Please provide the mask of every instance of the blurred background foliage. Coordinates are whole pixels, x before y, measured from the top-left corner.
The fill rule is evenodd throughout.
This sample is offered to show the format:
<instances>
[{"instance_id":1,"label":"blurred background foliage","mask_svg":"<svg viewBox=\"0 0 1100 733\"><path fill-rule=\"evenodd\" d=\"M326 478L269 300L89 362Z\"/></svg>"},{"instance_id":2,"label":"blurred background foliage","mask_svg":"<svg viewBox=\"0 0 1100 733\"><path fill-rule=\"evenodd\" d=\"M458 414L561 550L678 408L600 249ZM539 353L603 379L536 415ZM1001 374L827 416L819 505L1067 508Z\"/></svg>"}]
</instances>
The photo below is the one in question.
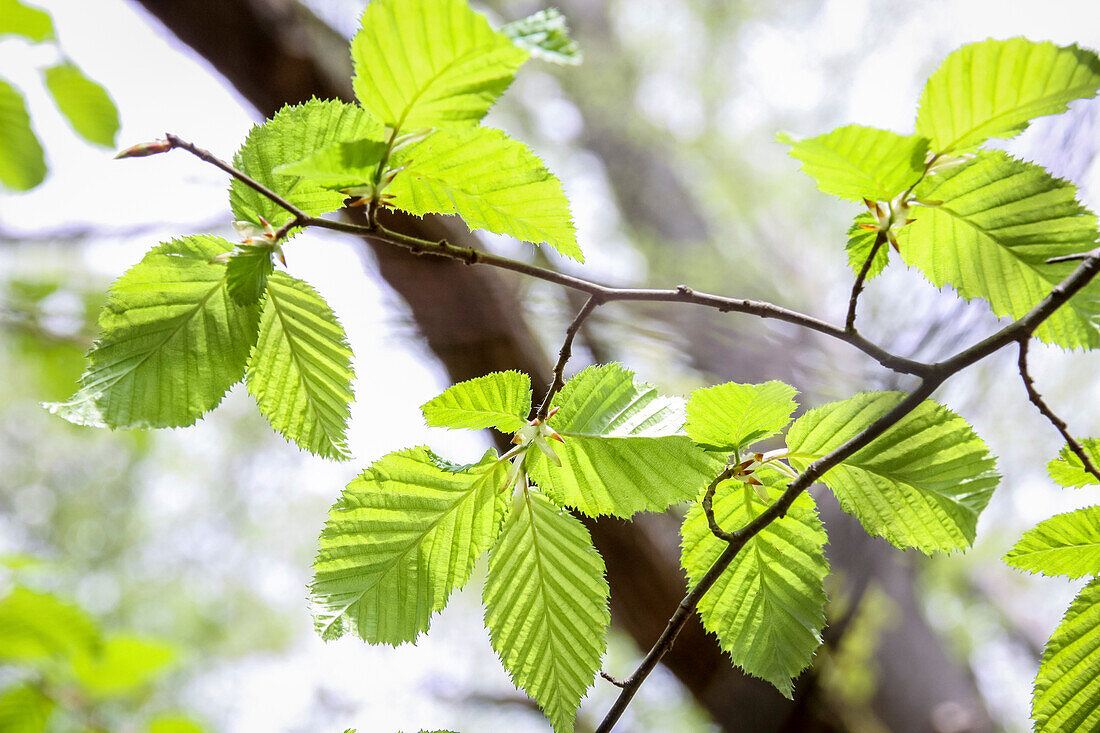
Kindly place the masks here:
<instances>
[{"instance_id":1,"label":"blurred background foliage","mask_svg":"<svg viewBox=\"0 0 1100 733\"><path fill-rule=\"evenodd\" d=\"M344 240L313 234L298 237L287 257L331 302L351 335L358 376L350 464L327 464L298 452L272 434L238 390L194 429L151 433L84 430L47 415L38 404L70 395L108 283L153 243L183 232L230 233L224 179L189 160L111 163L102 146L153 139L169 128L228 158L258 115L228 82L138 5L121 0L40 2L51 15L22 20L14 0L0 0L0 70L30 114L0 110L4 120L30 120L23 153L10 154L15 124L0 122L0 183L30 193L0 193L0 551L0 726L15 704L55 710L36 730L284 731L435 729L540 731L546 725L500 670L481 628L476 577L417 647L371 649L351 639L323 646L314 636L306 604L309 564L327 508L354 473L386 451L426 441L472 456L484 446L422 428L415 407L446 386L446 375L419 334L415 314L388 290L368 253ZM908 130L922 82L945 54L965 41L1016 34L1100 48L1100 18L1090 2L905 3L882 0L561 0L586 59L578 68L527 67L488 120L528 141L564 182L574 207L589 276L620 284L676 285L766 299L837 321L842 318L852 277L844 265L844 234L856 210L818 194L773 138L778 129L809 136L850 121ZM972 421L998 454L1005 481L983 518L976 548L964 557L926 559L865 538L823 497L834 570L827 640L785 720L815 708L823 730L1025 730L1030 687L1041 645L1078 584L1020 576L998 560L1025 526L1086 501L1049 485L1042 467L1060 448L1056 435L1031 411L1006 359L994 360L947 386L937 397ZM619 359L672 393L717 381L783 378L801 388L806 406L900 384L855 353L785 326L685 309L608 306L591 320L574 364ZM995 319L895 266L866 292L860 321L868 334L896 351L928 359L991 329ZM1084 202L1096 209L1097 104L1086 102L1059 119L1041 121L1010 147L1079 183ZM340 71L348 62L317 40L328 33L351 36L363 0L225 0L258 9L307 52ZM645 687L622 725L630 731L734 730L713 701L664 672ZM1036 350L1033 368L1045 393L1081 435L1098 433L1096 357ZM547 353L553 353L578 302L543 284L506 280ZM4 613L40 621L67 614L31 652ZM613 635L605 670L629 671L639 651L621 629ZM581 712L580 730L591 729L617 691L599 680ZM102 81L120 109L82 82L84 105L64 85L74 63ZM543 7L530 0L478 3L498 23ZM937 703L906 724L905 699L924 687ZM485 245L516 257L546 259L514 243L491 238ZM743 711L744 730L781 730ZM675 535L652 539L675 562ZM117 686L105 669L119 659L142 668L115 670ZM642 608L660 621L671 608Z\"/></svg>"}]
</instances>

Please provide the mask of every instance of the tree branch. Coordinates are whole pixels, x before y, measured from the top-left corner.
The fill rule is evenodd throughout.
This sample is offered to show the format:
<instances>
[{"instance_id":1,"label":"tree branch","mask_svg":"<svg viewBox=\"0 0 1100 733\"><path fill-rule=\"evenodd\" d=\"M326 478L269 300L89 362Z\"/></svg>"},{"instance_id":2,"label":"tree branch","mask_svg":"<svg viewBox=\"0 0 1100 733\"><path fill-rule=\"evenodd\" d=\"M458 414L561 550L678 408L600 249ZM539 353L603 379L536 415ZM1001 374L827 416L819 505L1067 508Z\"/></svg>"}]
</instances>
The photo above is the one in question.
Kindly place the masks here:
<instances>
[{"instance_id":1,"label":"tree branch","mask_svg":"<svg viewBox=\"0 0 1100 733\"><path fill-rule=\"evenodd\" d=\"M564 385L564 369L571 356L572 344L576 335L587 318L602 302L598 297L591 295L567 328L565 338L559 353L558 361L554 367L552 380L535 415L535 419L545 419L549 411L549 407L554 396Z\"/></svg>"},{"instance_id":2,"label":"tree branch","mask_svg":"<svg viewBox=\"0 0 1100 733\"><path fill-rule=\"evenodd\" d=\"M886 242L886 232L879 231L868 256L864 262L854 282L849 301L849 306L845 324L845 331L849 333L856 333L855 324L857 312L858 299L864 287L867 275L879 248Z\"/></svg>"},{"instance_id":3,"label":"tree branch","mask_svg":"<svg viewBox=\"0 0 1100 733\"><path fill-rule=\"evenodd\" d=\"M1029 339L1021 338L1019 342L1019 351L1018 366L1020 375L1030 401L1036 406L1039 411L1059 432L1065 440L1070 449L1081 461L1084 469L1100 481L1100 473L1081 444L1069 433L1067 423L1053 411L1040 395L1034 385L1034 381L1028 369L1028 351Z\"/></svg>"},{"instance_id":4,"label":"tree branch","mask_svg":"<svg viewBox=\"0 0 1100 733\"><path fill-rule=\"evenodd\" d=\"M713 509L713 499L718 485L723 481L727 480L733 476L738 468L734 466L727 466L708 486L701 502L711 533L728 543L735 541L734 535L722 529L716 520Z\"/></svg>"}]
</instances>

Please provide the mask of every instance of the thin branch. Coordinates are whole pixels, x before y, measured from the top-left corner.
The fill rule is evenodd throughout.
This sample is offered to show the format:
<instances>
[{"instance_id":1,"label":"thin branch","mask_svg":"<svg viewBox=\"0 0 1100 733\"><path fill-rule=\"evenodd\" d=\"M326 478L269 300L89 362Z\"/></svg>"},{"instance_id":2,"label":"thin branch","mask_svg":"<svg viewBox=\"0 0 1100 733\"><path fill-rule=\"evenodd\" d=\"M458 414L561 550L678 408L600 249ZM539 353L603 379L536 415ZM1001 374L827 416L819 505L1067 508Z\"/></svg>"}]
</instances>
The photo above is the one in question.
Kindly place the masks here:
<instances>
[{"instance_id":1,"label":"thin branch","mask_svg":"<svg viewBox=\"0 0 1100 733\"><path fill-rule=\"evenodd\" d=\"M540 420L545 419L549 411L549 407L554 396L564 385L564 369L571 355L572 344L576 335L587 318L601 303L600 299L592 294L588 299L567 328L565 338L559 353L558 360L553 370L552 380L534 417Z\"/></svg>"},{"instance_id":2,"label":"thin branch","mask_svg":"<svg viewBox=\"0 0 1100 733\"><path fill-rule=\"evenodd\" d=\"M605 671L601 670L599 673L602 678L614 685L620 688L622 688L626 685L626 681L619 680L611 675Z\"/></svg>"},{"instance_id":3,"label":"thin branch","mask_svg":"<svg viewBox=\"0 0 1100 733\"><path fill-rule=\"evenodd\" d=\"M1035 387L1034 382L1028 367L1028 353L1029 339L1023 337L1019 342L1019 353L1018 364L1019 372L1030 401L1035 405L1040 412L1059 432L1065 440L1070 449L1081 461L1084 469L1100 481L1100 472L1092 461L1082 445L1070 433L1066 422L1056 414L1044 400Z\"/></svg>"},{"instance_id":4,"label":"thin branch","mask_svg":"<svg viewBox=\"0 0 1100 733\"><path fill-rule=\"evenodd\" d=\"M766 302L733 298L696 291L683 285L673 289L649 289L612 287L545 268L468 247L459 247L444 241L430 241L391 231L376 223L362 225L311 217L260 183L204 150L170 133L167 138L172 147L184 149L238 179L292 214L293 220L282 226L284 230L293 227L316 227L369 237L405 248L415 254L438 256L458 260L470 265L482 264L514 272L582 292L595 297L602 303L617 301L635 301L681 303L710 307L722 312L735 312L788 322L823 334L849 344L865 353L887 368L899 373L923 376L930 370L927 364L895 355L860 335L816 318Z\"/></svg>"},{"instance_id":5,"label":"thin branch","mask_svg":"<svg viewBox=\"0 0 1100 733\"><path fill-rule=\"evenodd\" d=\"M728 546L695 586L689 591L671 616L666 628L631 676L595 733L609 733L622 714L641 685L671 647L701 598L713 585L748 541L773 521L784 516L787 510L800 494L827 472L881 435L911 412L948 378L1012 342L1027 338L1062 305L1100 273L1100 250L1095 250L1079 266L1023 317L989 337L932 366L915 389L892 409L858 434L833 451L811 463L804 472L791 482L780 498L749 523L733 533Z\"/></svg>"},{"instance_id":6,"label":"thin branch","mask_svg":"<svg viewBox=\"0 0 1100 733\"><path fill-rule=\"evenodd\" d=\"M710 530L716 537L729 543L734 541L734 535L722 529L716 520L713 509L713 499L718 485L733 476L737 470L737 466L727 466L708 486L701 502L702 507L706 516Z\"/></svg>"},{"instance_id":7,"label":"thin branch","mask_svg":"<svg viewBox=\"0 0 1100 733\"><path fill-rule=\"evenodd\" d=\"M849 306L845 324L845 331L849 333L856 333L855 324L857 312L858 299L864 287L866 279L878 250L886 241L886 232L879 231L868 256L864 262L854 282L849 301Z\"/></svg>"}]
</instances>

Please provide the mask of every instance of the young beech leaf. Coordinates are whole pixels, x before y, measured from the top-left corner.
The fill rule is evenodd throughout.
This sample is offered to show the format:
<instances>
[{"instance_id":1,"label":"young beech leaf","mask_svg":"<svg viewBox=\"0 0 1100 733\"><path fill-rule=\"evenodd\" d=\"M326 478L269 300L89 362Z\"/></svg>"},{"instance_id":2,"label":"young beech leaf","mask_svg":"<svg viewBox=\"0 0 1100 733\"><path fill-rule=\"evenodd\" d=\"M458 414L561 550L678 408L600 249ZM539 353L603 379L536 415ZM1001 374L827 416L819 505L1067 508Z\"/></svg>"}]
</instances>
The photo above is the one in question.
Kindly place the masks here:
<instances>
[{"instance_id":1,"label":"young beech leaf","mask_svg":"<svg viewBox=\"0 0 1100 733\"><path fill-rule=\"evenodd\" d=\"M560 182L528 147L499 130L482 127L437 131L421 142L400 151L395 157L395 167L405 167L388 188L394 206L419 216L429 213L455 214L461 217L470 229L482 229L534 243L546 243L568 257L583 262L583 256L578 246L569 206Z\"/></svg>"},{"instance_id":2,"label":"young beech leaf","mask_svg":"<svg viewBox=\"0 0 1100 733\"><path fill-rule=\"evenodd\" d=\"M302 104L284 107L268 121L254 127L234 159L234 166L311 215L318 215L340 209L346 196L300 176L273 171L277 166L302 159L340 142L383 138L382 125L358 106L333 100L325 101L312 99ZM235 179L231 182L230 203L235 219L261 224L261 217L277 227L292 218L286 210L242 182Z\"/></svg>"},{"instance_id":3,"label":"young beech leaf","mask_svg":"<svg viewBox=\"0 0 1100 733\"><path fill-rule=\"evenodd\" d=\"M1032 715L1037 733L1087 733L1100 728L1100 579L1093 579L1078 595L1071 604L1062 621L1046 645L1035 682L1032 703Z\"/></svg>"},{"instance_id":4,"label":"young beech leaf","mask_svg":"<svg viewBox=\"0 0 1100 733\"><path fill-rule=\"evenodd\" d=\"M256 303L262 296L267 286L268 279L273 271L273 248L267 246L242 244L235 249L229 258L226 268L227 284L230 295L238 305L250 305Z\"/></svg>"},{"instance_id":5,"label":"young beech leaf","mask_svg":"<svg viewBox=\"0 0 1100 733\"><path fill-rule=\"evenodd\" d=\"M863 227L877 225L876 218L868 211L864 211L856 216L848 232L848 243L846 248L849 266L857 275L861 271L875 244L879 232ZM866 274L865 280L869 281L881 273L888 264L891 247L885 240L878 247L871 265Z\"/></svg>"},{"instance_id":6,"label":"young beech leaf","mask_svg":"<svg viewBox=\"0 0 1100 733\"><path fill-rule=\"evenodd\" d=\"M1084 469L1084 465L1075 453L1067 445L1062 448L1057 459L1051 460L1048 464L1048 472L1051 478L1062 486L1073 488L1096 484L1100 482L1093 474ZM1095 467L1100 467L1100 440L1090 438L1079 441Z\"/></svg>"},{"instance_id":7,"label":"young beech leaf","mask_svg":"<svg viewBox=\"0 0 1100 733\"><path fill-rule=\"evenodd\" d=\"M564 443L552 445L562 463L559 467L539 450L528 457L528 471L537 484L554 499L592 517L607 514L626 518L639 511L664 511L669 505L694 498L721 470L727 456L708 452L695 445L684 431L685 413L683 399L658 396L656 388L634 380L634 374L618 364L589 367L571 379L552 401L559 411L546 422L563 437Z\"/></svg>"},{"instance_id":8,"label":"young beech leaf","mask_svg":"<svg viewBox=\"0 0 1100 733\"><path fill-rule=\"evenodd\" d=\"M1004 558L1007 564L1020 570L1047 575L1063 575L1073 578L1079 578L1088 575L1100 575L1100 506L1093 506L1056 516L1042 522L1026 532Z\"/></svg>"},{"instance_id":9,"label":"young beech leaf","mask_svg":"<svg viewBox=\"0 0 1100 733\"><path fill-rule=\"evenodd\" d=\"M30 120L23 98L13 86L0 79L0 183L10 189L22 191L31 189L43 182L47 170L43 150L31 127Z\"/></svg>"},{"instance_id":10,"label":"young beech leaf","mask_svg":"<svg viewBox=\"0 0 1100 733\"><path fill-rule=\"evenodd\" d=\"M254 306L238 306L227 292L226 265L212 260L233 248L228 241L214 236L196 235L158 245L113 285L98 322L102 333L88 354L89 363L78 392L67 402L45 405L49 410L76 424L116 428L152 428L188 426L219 403L226 391L243 376L248 355L257 335L258 309Z\"/></svg>"},{"instance_id":11,"label":"young beech leaf","mask_svg":"<svg viewBox=\"0 0 1100 733\"><path fill-rule=\"evenodd\" d=\"M695 443L728 452L741 449L777 433L787 426L798 404L793 399L797 394L797 389L778 381L771 381L763 384L746 384L728 383L694 391L689 397L686 408L686 432Z\"/></svg>"},{"instance_id":12,"label":"young beech leaf","mask_svg":"<svg viewBox=\"0 0 1100 733\"><path fill-rule=\"evenodd\" d=\"M516 71L528 58L528 52L514 45L509 38L493 30L485 18L471 9L464 0L373 0L362 15L361 27L350 44L355 68L353 83L356 96L363 107L389 127L402 132L410 132L426 128L476 124L509 85Z\"/></svg>"},{"instance_id":13,"label":"young beech leaf","mask_svg":"<svg viewBox=\"0 0 1100 733\"><path fill-rule=\"evenodd\" d=\"M748 673L766 679L788 698L792 696L792 680L807 666L821 642L826 597L823 582L830 569L822 551L827 539L810 494L802 493L786 513L748 541L714 585L700 600L698 609L705 628L716 635L722 648ZM773 469L762 469L753 474L762 479L768 503L745 484L730 480L718 485L713 506L716 522L727 531L735 531L748 523L783 493L785 478ZM682 525L682 563L691 585L696 585L729 545L712 533L700 504L693 504Z\"/></svg>"},{"instance_id":14,"label":"young beech leaf","mask_svg":"<svg viewBox=\"0 0 1100 733\"><path fill-rule=\"evenodd\" d=\"M75 65L70 62L65 62L43 70L46 86L59 109L76 132L87 141L104 147L114 147L120 124L117 108L106 90L88 77Z\"/></svg>"},{"instance_id":15,"label":"young beech leaf","mask_svg":"<svg viewBox=\"0 0 1100 733\"><path fill-rule=\"evenodd\" d=\"M18 684L0 692L0 730L10 733L39 733L46 731L50 716L54 708L54 701L32 684Z\"/></svg>"},{"instance_id":16,"label":"young beech leaf","mask_svg":"<svg viewBox=\"0 0 1100 733\"><path fill-rule=\"evenodd\" d=\"M531 382L527 375L517 371L493 373L454 385L435 398L424 404L421 409L428 425L435 427L479 429L492 427L504 433L514 433L527 423L527 416L531 409Z\"/></svg>"},{"instance_id":17,"label":"young beech leaf","mask_svg":"<svg viewBox=\"0 0 1100 733\"><path fill-rule=\"evenodd\" d=\"M824 475L822 480L835 494L844 510L856 516L869 534L882 537L899 548L914 547L926 553L967 548L973 542L978 514L983 510L1000 478L994 471L995 461L982 441L962 418L928 399L883 434ZM813 409L795 421L787 435L791 466L800 471L817 459L846 443L905 398L901 392L871 392Z\"/></svg>"},{"instance_id":18,"label":"young beech leaf","mask_svg":"<svg viewBox=\"0 0 1100 733\"><path fill-rule=\"evenodd\" d=\"M579 702L593 681L604 652L609 621L608 600L609 592L604 563L581 522L534 490L517 492L507 520L490 554L489 572L483 594L491 642L514 683L540 704L556 733L572 733Z\"/></svg>"},{"instance_id":19,"label":"young beech leaf","mask_svg":"<svg viewBox=\"0 0 1100 733\"><path fill-rule=\"evenodd\" d=\"M428 628L431 616L445 606L451 591L464 586L476 561L496 537L507 503L507 494L501 492L507 465L498 461L495 451L488 451L479 463L459 471L451 471L423 447L387 454L350 483L329 514L314 564L312 590L317 628L325 640L352 633L371 643L399 644L413 641Z\"/></svg>"},{"instance_id":20,"label":"young beech leaf","mask_svg":"<svg viewBox=\"0 0 1100 733\"><path fill-rule=\"evenodd\" d=\"M345 435L352 392L351 352L344 332L332 311L320 295L308 284L277 271L269 279L260 322L259 334L248 363L247 387L272 427L304 449L321 456L342 460L349 458Z\"/></svg>"},{"instance_id":21,"label":"young beech leaf","mask_svg":"<svg viewBox=\"0 0 1100 733\"><path fill-rule=\"evenodd\" d=\"M508 37L518 46L529 51L531 55L552 63L567 65L579 65L583 60L577 42L571 38L565 17L556 8L548 8L537 12L527 17L508 24L500 28L499 32Z\"/></svg>"},{"instance_id":22,"label":"young beech leaf","mask_svg":"<svg viewBox=\"0 0 1100 733\"><path fill-rule=\"evenodd\" d=\"M35 7L29 6L17 0L0 0L0 36L9 34L20 35L35 43L55 38L54 28L51 17L48 12Z\"/></svg>"},{"instance_id":23,"label":"young beech leaf","mask_svg":"<svg viewBox=\"0 0 1100 733\"><path fill-rule=\"evenodd\" d=\"M902 136L889 131L855 125L849 125L812 138L797 140L786 134L779 135L779 141L791 145L790 155L803 163L802 170L816 180L820 191L856 202L866 199L888 201L917 182L923 173L929 140L919 136Z\"/></svg>"},{"instance_id":24,"label":"young beech leaf","mask_svg":"<svg viewBox=\"0 0 1100 733\"><path fill-rule=\"evenodd\" d=\"M81 610L52 596L17 586L0 600L0 662L22 661L31 662L53 659L70 659L77 655L94 653L102 647L100 631L92 620Z\"/></svg>"},{"instance_id":25,"label":"young beech leaf","mask_svg":"<svg viewBox=\"0 0 1100 733\"><path fill-rule=\"evenodd\" d=\"M901 228L897 234L901 255L906 263L919 269L936 286L952 285L964 299L983 298L997 316L1022 317L1076 267L1075 261L1047 265L1047 258L1092 250L1097 238L1096 218L1075 200L1076 188L1070 183L1051 177L1042 167L1014 159L1000 151L982 151L972 162L926 178L915 190L920 200L943 201L939 205L911 208L915 223ZM1100 283L1094 281L1045 321L1034 334L1041 340L1067 348L1100 348Z\"/></svg>"},{"instance_id":26,"label":"young beech leaf","mask_svg":"<svg viewBox=\"0 0 1100 733\"><path fill-rule=\"evenodd\" d=\"M1100 86L1100 59L1093 53L1074 46L1059 47L1049 42L1032 42L1022 37L1002 41L990 40L966 45L949 55L928 81L922 94L916 124L916 132L931 139L931 151L939 154L967 150L992 137L1009 138L1024 130L1032 118L1066 111L1068 102L1075 99L1092 97Z\"/></svg>"},{"instance_id":27,"label":"young beech leaf","mask_svg":"<svg viewBox=\"0 0 1100 733\"><path fill-rule=\"evenodd\" d=\"M276 174L297 176L326 188L341 190L365 185L373 181L380 162L385 156L389 146L383 141L367 139L348 142L341 142L323 149L301 160L278 166L274 169Z\"/></svg>"}]
</instances>

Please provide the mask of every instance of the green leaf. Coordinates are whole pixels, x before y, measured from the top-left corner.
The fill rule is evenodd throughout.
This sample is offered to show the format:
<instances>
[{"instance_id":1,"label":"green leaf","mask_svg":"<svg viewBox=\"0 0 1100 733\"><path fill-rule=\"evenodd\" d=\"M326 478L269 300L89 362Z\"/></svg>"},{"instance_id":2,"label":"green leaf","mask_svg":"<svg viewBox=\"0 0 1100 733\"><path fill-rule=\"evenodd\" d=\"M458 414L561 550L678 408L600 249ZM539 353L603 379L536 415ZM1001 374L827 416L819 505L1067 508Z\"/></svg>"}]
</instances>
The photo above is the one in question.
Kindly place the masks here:
<instances>
[{"instance_id":1,"label":"green leaf","mask_svg":"<svg viewBox=\"0 0 1100 733\"><path fill-rule=\"evenodd\" d=\"M248 245L242 244L237 247L229 258L226 270L228 293L238 305L247 306L256 303L263 295L266 289L268 280L274 269L273 256L274 251L272 247L260 245Z\"/></svg>"},{"instance_id":2,"label":"green leaf","mask_svg":"<svg viewBox=\"0 0 1100 733\"><path fill-rule=\"evenodd\" d=\"M1073 578L1078 578L1088 575L1100 575L1100 506L1093 506L1056 516L1042 522L1026 532L1004 558L1007 564L1020 570L1047 575L1063 575Z\"/></svg>"},{"instance_id":3,"label":"green leaf","mask_svg":"<svg viewBox=\"0 0 1100 733\"><path fill-rule=\"evenodd\" d=\"M527 17L510 23L500 28L499 32L511 39L516 45L526 50L533 56L552 63L566 65L579 65L583 59L576 41L571 38L565 17L555 7L538 11Z\"/></svg>"},{"instance_id":4,"label":"green leaf","mask_svg":"<svg viewBox=\"0 0 1100 733\"><path fill-rule=\"evenodd\" d=\"M1035 730L1040 733L1087 733L1100 727L1100 579L1093 579L1078 595L1072 603L1062 621L1046 645L1035 684L1032 703L1032 716L1035 722Z\"/></svg>"},{"instance_id":5,"label":"green leaf","mask_svg":"<svg viewBox=\"0 0 1100 733\"><path fill-rule=\"evenodd\" d=\"M637 511L663 511L671 504L692 499L720 472L726 457L709 454L694 445L683 429L685 415L683 399L659 396L655 387L634 380L634 374L618 363L587 368L570 380L552 401L560 410L547 421L564 439L564 444L553 445L563 465L557 466L539 451L532 451L527 460L528 471L537 484L554 499L592 517L606 514L627 518Z\"/></svg>"},{"instance_id":6,"label":"green leaf","mask_svg":"<svg viewBox=\"0 0 1100 733\"><path fill-rule=\"evenodd\" d=\"M320 548L315 560L312 590L317 628L326 640L351 632L372 643L396 644L413 641L428 628L431 616L445 606L451 591L464 586L478 557L487 549L499 529L507 497L499 492L506 475L506 465L497 461L495 453L489 450L478 464L453 472L426 448L415 448L386 455L349 484L331 512L320 538Z\"/></svg>"},{"instance_id":7,"label":"green leaf","mask_svg":"<svg viewBox=\"0 0 1100 733\"><path fill-rule=\"evenodd\" d=\"M197 722L189 718L177 715L161 715L150 721L147 728L147 733L205 733L205 728Z\"/></svg>"},{"instance_id":8,"label":"green leaf","mask_svg":"<svg viewBox=\"0 0 1100 733\"><path fill-rule=\"evenodd\" d=\"M276 174L297 176L327 188L341 190L368 184L374 180L380 163L388 153L389 147L385 142L367 139L338 143L323 149L299 161L282 165L275 168Z\"/></svg>"},{"instance_id":9,"label":"green leaf","mask_svg":"<svg viewBox=\"0 0 1100 733\"><path fill-rule=\"evenodd\" d=\"M535 490L518 492L501 534L491 552L489 571L483 595L491 641L514 683L540 704L557 733L572 733L578 704L593 680L606 647L609 590L603 561L583 524Z\"/></svg>"},{"instance_id":10,"label":"green leaf","mask_svg":"<svg viewBox=\"0 0 1100 733\"><path fill-rule=\"evenodd\" d=\"M11 34L22 36L34 42L55 39L55 33L51 17L49 13L36 7L25 4L17 0L0 0L0 36Z\"/></svg>"},{"instance_id":11,"label":"green leaf","mask_svg":"<svg viewBox=\"0 0 1100 733\"><path fill-rule=\"evenodd\" d=\"M960 416L927 399L883 434L824 475L822 480L836 495L843 509L857 517L870 535L881 536L899 548L914 547L926 553L967 548L973 541L978 515L986 505L1000 477L994 472L995 462L984 443ZM857 435L905 398L904 392L870 392L812 410L795 421L787 435L790 463L799 471Z\"/></svg>"},{"instance_id":12,"label":"green leaf","mask_svg":"<svg viewBox=\"0 0 1100 733\"><path fill-rule=\"evenodd\" d=\"M797 393L796 389L779 381L772 381L762 384L746 384L728 383L694 391L689 397L686 409L687 414L686 431L695 443L729 452L739 450L779 432L787 426L798 404L793 400Z\"/></svg>"},{"instance_id":13,"label":"green leaf","mask_svg":"<svg viewBox=\"0 0 1100 733\"><path fill-rule=\"evenodd\" d=\"M393 206L419 216L430 213L459 215L470 229L482 229L534 243L546 243L568 257L583 261L583 256L578 246L569 206L560 182L526 146L498 129L477 127L469 129L437 131L421 142L399 151L395 158L395 166L406 166L386 191L393 196Z\"/></svg>"},{"instance_id":14,"label":"green leaf","mask_svg":"<svg viewBox=\"0 0 1100 733\"><path fill-rule=\"evenodd\" d=\"M1003 41L991 40L966 45L949 55L928 81L922 94L916 124L917 133L932 139L931 150L940 154L970 149L991 137L1002 138L1012 137L1025 129L1032 118L1066 111L1068 102L1075 99L1092 97L1100 86L1100 61L1094 53L1074 46L1059 47L1049 42L1032 42L1022 37Z\"/></svg>"},{"instance_id":15,"label":"green leaf","mask_svg":"<svg viewBox=\"0 0 1100 733\"><path fill-rule=\"evenodd\" d=\"M78 654L95 652L100 643L99 630L90 618L76 606L62 602L51 595L36 592L17 586L0 601L0 659L32 661L54 658L68 659Z\"/></svg>"},{"instance_id":16,"label":"green leaf","mask_svg":"<svg viewBox=\"0 0 1100 733\"><path fill-rule=\"evenodd\" d=\"M163 642L124 635L108 638L96 653L77 655L73 661L73 670L85 693L98 697L113 697L135 693L165 672L168 666L174 661L176 654L173 648Z\"/></svg>"},{"instance_id":17,"label":"green leaf","mask_svg":"<svg viewBox=\"0 0 1100 733\"><path fill-rule=\"evenodd\" d=\"M105 147L114 147L120 126L118 111L111 97L103 87L89 78L75 65L70 62L64 62L43 70L45 84L59 109L76 132L87 141Z\"/></svg>"},{"instance_id":18,"label":"green leaf","mask_svg":"<svg viewBox=\"0 0 1100 733\"><path fill-rule=\"evenodd\" d=\"M720 645L742 669L771 683L789 699L792 695L792 680L808 665L821 642L826 597L823 582L830 569L822 551L828 539L809 494L802 493L786 513L748 541L710 590L699 601L698 608L705 629L717 635ZM770 500L766 503L749 486L733 480L719 484L713 505L715 520L725 531L734 531L749 523L783 493L784 477L769 468L756 471ZM729 545L712 533L700 503L692 505L682 525L682 563L691 585L696 585Z\"/></svg>"},{"instance_id":19,"label":"green leaf","mask_svg":"<svg viewBox=\"0 0 1100 733\"><path fill-rule=\"evenodd\" d=\"M8 689L0 694L0 729L6 733L44 733L55 704L40 691L28 685L20 685Z\"/></svg>"},{"instance_id":20,"label":"green leaf","mask_svg":"<svg viewBox=\"0 0 1100 733\"><path fill-rule=\"evenodd\" d=\"M915 222L897 232L901 255L907 264L918 267L935 286L952 285L964 299L986 299L996 316L1022 317L1075 268L1076 262L1046 264L1048 258L1091 250L1097 239L1096 219L1075 200L1075 186L1050 176L1042 167L1011 158L1000 151L984 151L968 164L931 176L915 189L919 199L942 201L942 205L911 208ZM1040 326L1035 335L1043 341L1067 348L1100 348L1100 284L1091 284Z\"/></svg>"},{"instance_id":21,"label":"green leaf","mask_svg":"<svg viewBox=\"0 0 1100 733\"><path fill-rule=\"evenodd\" d=\"M527 423L526 416L531 410L531 385L529 375L516 371L494 373L456 384L422 406L422 410L427 424L434 427L480 429L492 427L506 433L514 433Z\"/></svg>"},{"instance_id":22,"label":"green leaf","mask_svg":"<svg viewBox=\"0 0 1100 733\"><path fill-rule=\"evenodd\" d=\"M1093 474L1084 469L1084 465L1078 456L1066 444L1061 451L1058 458L1048 462L1048 472L1051 478L1062 486L1074 488L1100 483ZM1100 467L1100 440L1089 438L1079 441L1095 467Z\"/></svg>"},{"instance_id":23,"label":"green leaf","mask_svg":"<svg viewBox=\"0 0 1100 733\"><path fill-rule=\"evenodd\" d=\"M318 455L340 460L349 458L345 436L352 393L351 351L344 332L334 314L319 294L308 284L277 271L269 279L260 319L259 334L248 363L247 388L274 429L306 450Z\"/></svg>"},{"instance_id":24,"label":"green leaf","mask_svg":"<svg viewBox=\"0 0 1100 733\"><path fill-rule=\"evenodd\" d=\"M360 104L389 127L406 133L425 128L476 124L511 82L517 69L527 60L528 53L514 45L509 38L494 31L483 16L475 12L462 0L373 0L362 16L361 28L352 40L351 52L355 67L353 86Z\"/></svg>"},{"instance_id":25,"label":"green leaf","mask_svg":"<svg viewBox=\"0 0 1100 733\"><path fill-rule=\"evenodd\" d=\"M902 136L889 131L855 125L849 125L809 139L797 140L788 135L780 134L779 141L792 146L789 154L803 163L802 170L816 180L819 189L825 193L860 202L865 198L878 201L888 201L917 182L923 174L929 140L918 136Z\"/></svg>"},{"instance_id":26,"label":"green leaf","mask_svg":"<svg viewBox=\"0 0 1100 733\"><path fill-rule=\"evenodd\" d=\"M0 78L0 183L12 190L24 191L34 188L44 180L47 169L42 148L31 127L30 120L23 98L16 89Z\"/></svg>"},{"instance_id":27,"label":"green leaf","mask_svg":"<svg viewBox=\"0 0 1100 733\"><path fill-rule=\"evenodd\" d=\"M865 229L861 225L877 225L876 219L869 211L865 211L855 217L854 221L848 232L848 243L846 248L849 266L858 275L867 259L870 256L879 232ZM884 241L875 252L874 258L864 280L869 281L881 273L887 265L889 260L890 245Z\"/></svg>"},{"instance_id":28,"label":"green leaf","mask_svg":"<svg viewBox=\"0 0 1100 733\"><path fill-rule=\"evenodd\" d=\"M219 403L226 391L243 376L249 351L257 337L258 309L236 305L228 294L225 265L211 260L232 248L225 239L200 234L158 245L114 284L99 319L102 334L88 354L89 365L81 380L81 389L66 403L49 403L46 408L75 424L116 428L151 428L188 426Z\"/></svg>"},{"instance_id":29,"label":"green leaf","mask_svg":"<svg viewBox=\"0 0 1100 733\"><path fill-rule=\"evenodd\" d=\"M306 213L314 216L337 210L342 207L345 196L312 181L303 180L300 176L277 173L273 169L289 161L298 161L336 143L364 139L382 139L382 125L357 106L333 100L323 101L313 99L303 104L284 107L270 120L253 128L244 144L234 157L234 166L301 209ZM240 181L233 179L230 192L230 203L234 216L239 220L260 224L261 217L277 227L292 218L285 210Z\"/></svg>"}]
</instances>

